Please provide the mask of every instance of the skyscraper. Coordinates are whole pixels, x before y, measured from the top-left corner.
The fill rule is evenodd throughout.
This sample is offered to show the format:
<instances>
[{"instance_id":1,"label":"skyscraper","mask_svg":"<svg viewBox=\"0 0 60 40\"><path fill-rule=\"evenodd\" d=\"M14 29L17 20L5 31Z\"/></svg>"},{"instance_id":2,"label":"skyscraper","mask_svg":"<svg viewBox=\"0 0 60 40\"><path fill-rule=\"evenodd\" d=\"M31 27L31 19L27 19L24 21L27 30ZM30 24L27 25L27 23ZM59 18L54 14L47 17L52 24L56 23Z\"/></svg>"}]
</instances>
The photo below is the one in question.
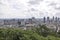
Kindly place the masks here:
<instances>
[{"instance_id":1,"label":"skyscraper","mask_svg":"<svg viewBox=\"0 0 60 40\"><path fill-rule=\"evenodd\" d=\"M50 19L51 18L47 17L47 23L50 23Z\"/></svg>"},{"instance_id":2,"label":"skyscraper","mask_svg":"<svg viewBox=\"0 0 60 40\"><path fill-rule=\"evenodd\" d=\"M55 19L55 22L59 21L58 20L57 16Z\"/></svg>"},{"instance_id":3,"label":"skyscraper","mask_svg":"<svg viewBox=\"0 0 60 40\"><path fill-rule=\"evenodd\" d=\"M54 21L55 20L54 15L52 19Z\"/></svg>"},{"instance_id":4,"label":"skyscraper","mask_svg":"<svg viewBox=\"0 0 60 40\"><path fill-rule=\"evenodd\" d=\"M44 16L43 20L44 24L46 22L46 18Z\"/></svg>"}]
</instances>

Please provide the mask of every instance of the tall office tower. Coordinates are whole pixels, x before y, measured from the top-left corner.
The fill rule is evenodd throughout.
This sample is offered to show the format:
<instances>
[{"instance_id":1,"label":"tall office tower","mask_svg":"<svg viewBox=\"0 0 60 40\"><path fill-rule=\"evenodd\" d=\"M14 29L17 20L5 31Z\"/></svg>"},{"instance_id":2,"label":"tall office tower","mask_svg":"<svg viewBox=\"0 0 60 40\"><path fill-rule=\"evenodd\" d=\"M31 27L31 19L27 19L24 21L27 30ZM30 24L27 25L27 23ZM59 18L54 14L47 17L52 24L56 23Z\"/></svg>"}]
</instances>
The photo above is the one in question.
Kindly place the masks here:
<instances>
[{"instance_id":1,"label":"tall office tower","mask_svg":"<svg viewBox=\"0 0 60 40\"><path fill-rule=\"evenodd\" d=\"M56 22L58 22L58 18L56 16L55 21Z\"/></svg>"},{"instance_id":2,"label":"tall office tower","mask_svg":"<svg viewBox=\"0 0 60 40\"><path fill-rule=\"evenodd\" d=\"M33 20L31 21L35 21L36 20L35 17L30 18Z\"/></svg>"},{"instance_id":3,"label":"tall office tower","mask_svg":"<svg viewBox=\"0 0 60 40\"><path fill-rule=\"evenodd\" d=\"M52 20L54 21L55 17L54 19L54 15Z\"/></svg>"},{"instance_id":4,"label":"tall office tower","mask_svg":"<svg viewBox=\"0 0 60 40\"><path fill-rule=\"evenodd\" d=\"M51 20L52 23L54 23L55 19L54 15Z\"/></svg>"},{"instance_id":5,"label":"tall office tower","mask_svg":"<svg viewBox=\"0 0 60 40\"><path fill-rule=\"evenodd\" d=\"M50 19L51 18L47 17L47 23L50 23Z\"/></svg>"},{"instance_id":6,"label":"tall office tower","mask_svg":"<svg viewBox=\"0 0 60 40\"><path fill-rule=\"evenodd\" d=\"M46 22L46 18L44 16L43 18L43 23L45 23Z\"/></svg>"},{"instance_id":7,"label":"tall office tower","mask_svg":"<svg viewBox=\"0 0 60 40\"><path fill-rule=\"evenodd\" d=\"M36 18L34 17L32 17L32 22L35 23L36 23Z\"/></svg>"},{"instance_id":8,"label":"tall office tower","mask_svg":"<svg viewBox=\"0 0 60 40\"><path fill-rule=\"evenodd\" d=\"M60 18L58 18L58 22L60 23Z\"/></svg>"},{"instance_id":9,"label":"tall office tower","mask_svg":"<svg viewBox=\"0 0 60 40\"><path fill-rule=\"evenodd\" d=\"M57 19L57 20L59 24L60 18Z\"/></svg>"},{"instance_id":10,"label":"tall office tower","mask_svg":"<svg viewBox=\"0 0 60 40\"><path fill-rule=\"evenodd\" d=\"M31 23L32 25L32 19L30 19L32 18L28 19L28 23Z\"/></svg>"}]
</instances>

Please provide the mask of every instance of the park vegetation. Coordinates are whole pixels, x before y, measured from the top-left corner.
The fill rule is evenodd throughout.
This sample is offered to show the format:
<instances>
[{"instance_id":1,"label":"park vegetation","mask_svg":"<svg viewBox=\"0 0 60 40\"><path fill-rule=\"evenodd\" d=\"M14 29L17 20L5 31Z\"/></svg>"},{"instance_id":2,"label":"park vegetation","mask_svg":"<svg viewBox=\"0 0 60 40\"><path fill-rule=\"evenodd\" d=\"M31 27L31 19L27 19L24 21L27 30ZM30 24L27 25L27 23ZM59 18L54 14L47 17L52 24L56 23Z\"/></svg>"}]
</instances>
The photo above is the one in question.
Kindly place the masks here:
<instances>
[{"instance_id":1,"label":"park vegetation","mask_svg":"<svg viewBox=\"0 0 60 40\"><path fill-rule=\"evenodd\" d=\"M40 25L40 27L36 28L38 27L33 28L29 30L23 30L19 28L0 28L0 40L60 40L60 32L56 32L48 28L44 25Z\"/></svg>"}]
</instances>

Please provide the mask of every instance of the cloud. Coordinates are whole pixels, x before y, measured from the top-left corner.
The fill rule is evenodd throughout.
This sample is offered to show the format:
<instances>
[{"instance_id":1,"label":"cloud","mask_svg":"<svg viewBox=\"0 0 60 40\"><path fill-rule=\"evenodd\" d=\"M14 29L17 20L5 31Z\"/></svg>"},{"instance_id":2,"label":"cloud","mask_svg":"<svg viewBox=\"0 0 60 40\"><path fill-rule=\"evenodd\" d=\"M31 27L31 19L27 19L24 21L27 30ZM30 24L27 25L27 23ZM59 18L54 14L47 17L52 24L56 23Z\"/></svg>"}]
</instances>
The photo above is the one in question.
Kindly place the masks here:
<instances>
[{"instance_id":1,"label":"cloud","mask_svg":"<svg viewBox=\"0 0 60 40\"><path fill-rule=\"evenodd\" d=\"M52 2L47 6L56 6L57 4L58 3Z\"/></svg>"},{"instance_id":2,"label":"cloud","mask_svg":"<svg viewBox=\"0 0 60 40\"><path fill-rule=\"evenodd\" d=\"M57 12L55 15L55 16L60 17L60 12Z\"/></svg>"},{"instance_id":3,"label":"cloud","mask_svg":"<svg viewBox=\"0 0 60 40\"><path fill-rule=\"evenodd\" d=\"M32 5L36 5L37 3L37 5L41 3L40 2L44 1L42 0L30 0L28 3Z\"/></svg>"},{"instance_id":4,"label":"cloud","mask_svg":"<svg viewBox=\"0 0 60 40\"><path fill-rule=\"evenodd\" d=\"M37 9L33 8L31 8L31 11L39 11Z\"/></svg>"},{"instance_id":5,"label":"cloud","mask_svg":"<svg viewBox=\"0 0 60 40\"><path fill-rule=\"evenodd\" d=\"M56 10L60 10L60 7L55 7Z\"/></svg>"},{"instance_id":6,"label":"cloud","mask_svg":"<svg viewBox=\"0 0 60 40\"><path fill-rule=\"evenodd\" d=\"M18 18L18 17L20 17L22 18L25 17L25 13L24 13L25 9L26 9L25 6L23 3L19 3L17 0L2 0L2 1L0 1L0 14L1 16L0 16L0 19L2 17L2 18L16 18L16 17ZM16 2L17 1L17 2ZM3 5L4 4L4 5ZM1 14L2 14L2 15Z\"/></svg>"},{"instance_id":7,"label":"cloud","mask_svg":"<svg viewBox=\"0 0 60 40\"><path fill-rule=\"evenodd\" d=\"M60 4L57 4L55 7L56 10L60 10Z\"/></svg>"},{"instance_id":8,"label":"cloud","mask_svg":"<svg viewBox=\"0 0 60 40\"><path fill-rule=\"evenodd\" d=\"M5 18L25 18L34 17L32 16L37 17L50 16L50 17L55 15L57 12L55 12L60 10L60 5L59 7L60 3L59 5L59 0L0 0L0 15L3 15L1 16L0 17Z\"/></svg>"}]
</instances>

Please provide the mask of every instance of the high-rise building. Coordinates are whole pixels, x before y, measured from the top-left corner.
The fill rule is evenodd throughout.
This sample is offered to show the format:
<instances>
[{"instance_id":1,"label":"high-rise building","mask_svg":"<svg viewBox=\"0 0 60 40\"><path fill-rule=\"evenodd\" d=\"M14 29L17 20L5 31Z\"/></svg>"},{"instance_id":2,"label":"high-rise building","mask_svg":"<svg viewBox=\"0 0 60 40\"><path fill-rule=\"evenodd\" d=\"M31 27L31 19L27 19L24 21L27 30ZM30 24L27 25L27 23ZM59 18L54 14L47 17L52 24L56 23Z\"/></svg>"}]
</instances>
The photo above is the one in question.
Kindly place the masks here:
<instances>
[{"instance_id":1,"label":"high-rise building","mask_svg":"<svg viewBox=\"0 0 60 40\"><path fill-rule=\"evenodd\" d=\"M55 19L55 22L59 21L58 20L57 16Z\"/></svg>"},{"instance_id":2,"label":"high-rise building","mask_svg":"<svg viewBox=\"0 0 60 40\"><path fill-rule=\"evenodd\" d=\"M44 24L46 22L46 18L44 16L43 20Z\"/></svg>"},{"instance_id":3,"label":"high-rise building","mask_svg":"<svg viewBox=\"0 0 60 40\"><path fill-rule=\"evenodd\" d=\"M47 17L47 22L50 23L50 19L51 18Z\"/></svg>"},{"instance_id":4,"label":"high-rise building","mask_svg":"<svg viewBox=\"0 0 60 40\"><path fill-rule=\"evenodd\" d=\"M54 15L52 19L54 21L55 20Z\"/></svg>"}]
</instances>

